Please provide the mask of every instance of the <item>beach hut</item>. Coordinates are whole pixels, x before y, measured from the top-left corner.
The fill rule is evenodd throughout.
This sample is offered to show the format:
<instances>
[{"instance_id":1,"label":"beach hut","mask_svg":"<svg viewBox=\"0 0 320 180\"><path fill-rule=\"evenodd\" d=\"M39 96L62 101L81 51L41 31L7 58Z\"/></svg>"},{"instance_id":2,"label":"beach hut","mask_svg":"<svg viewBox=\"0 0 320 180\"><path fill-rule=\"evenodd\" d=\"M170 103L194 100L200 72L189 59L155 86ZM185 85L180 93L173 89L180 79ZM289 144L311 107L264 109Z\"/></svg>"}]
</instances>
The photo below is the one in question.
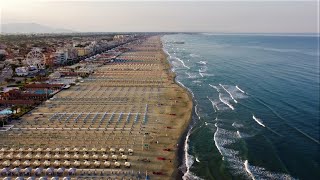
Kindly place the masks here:
<instances>
[{"instance_id":1,"label":"beach hut","mask_svg":"<svg viewBox=\"0 0 320 180\"><path fill-rule=\"evenodd\" d=\"M110 161L105 161L103 165L105 166L103 167L109 168L111 164Z\"/></svg>"},{"instance_id":2,"label":"beach hut","mask_svg":"<svg viewBox=\"0 0 320 180\"><path fill-rule=\"evenodd\" d=\"M120 148L119 151L120 155L123 155L125 150L123 149L125 148Z\"/></svg>"},{"instance_id":3,"label":"beach hut","mask_svg":"<svg viewBox=\"0 0 320 180\"><path fill-rule=\"evenodd\" d=\"M94 161L94 166L98 168L99 166L100 168L100 163L101 165L100 161L96 161L98 160Z\"/></svg>"},{"instance_id":4,"label":"beach hut","mask_svg":"<svg viewBox=\"0 0 320 180\"><path fill-rule=\"evenodd\" d=\"M120 168L121 164L120 163L116 161L114 164L114 165L116 168Z\"/></svg>"},{"instance_id":5,"label":"beach hut","mask_svg":"<svg viewBox=\"0 0 320 180\"><path fill-rule=\"evenodd\" d=\"M51 163L49 162L51 161L45 160L43 163L43 164L45 167L49 167Z\"/></svg>"},{"instance_id":6,"label":"beach hut","mask_svg":"<svg viewBox=\"0 0 320 180\"><path fill-rule=\"evenodd\" d=\"M121 158L126 161L127 161L128 157L127 155L122 155Z\"/></svg>"},{"instance_id":7,"label":"beach hut","mask_svg":"<svg viewBox=\"0 0 320 180\"><path fill-rule=\"evenodd\" d=\"M29 167L31 163L30 162L29 160L25 160L23 163L24 168L25 167Z\"/></svg>"},{"instance_id":8,"label":"beach hut","mask_svg":"<svg viewBox=\"0 0 320 180\"><path fill-rule=\"evenodd\" d=\"M128 153L129 155L133 155L133 149L128 149Z\"/></svg>"},{"instance_id":9,"label":"beach hut","mask_svg":"<svg viewBox=\"0 0 320 180\"><path fill-rule=\"evenodd\" d=\"M12 163L8 160L5 161L1 164L5 167L9 167L11 164Z\"/></svg>"},{"instance_id":10,"label":"beach hut","mask_svg":"<svg viewBox=\"0 0 320 180\"><path fill-rule=\"evenodd\" d=\"M21 163L20 160L17 160L12 163L13 165L13 166L17 167L20 166Z\"/></svg>"},{"instance_id":11,"label":"beach hut","mask_svg":"<svg viewBox=\"0 0 320 180\"><path fill-rule=\"evenodd\" d=\"M125 162L124 164L126 168L130 168L131 167L131 163L129 162Z\"/></svg>"}]
</instances>

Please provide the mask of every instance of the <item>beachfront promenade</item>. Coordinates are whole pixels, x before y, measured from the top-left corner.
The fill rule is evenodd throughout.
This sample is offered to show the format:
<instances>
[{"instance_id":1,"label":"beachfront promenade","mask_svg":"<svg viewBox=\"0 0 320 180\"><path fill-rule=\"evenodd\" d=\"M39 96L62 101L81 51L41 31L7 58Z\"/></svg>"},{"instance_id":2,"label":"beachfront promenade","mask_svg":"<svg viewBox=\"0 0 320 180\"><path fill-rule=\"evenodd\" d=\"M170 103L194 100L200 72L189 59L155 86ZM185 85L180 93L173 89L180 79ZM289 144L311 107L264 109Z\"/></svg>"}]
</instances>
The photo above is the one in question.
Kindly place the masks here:
<instances>
[{"instance_id":1,"label":"beachfront promenade","mask_svg":"<svg viewBox=\"0 0 320 180\"><path fill-rule=\"evenodd\" d=\"M146 179L174 179L177 168L176 155L177 142L189 122L192 106L192 102L186 91L173 82L174 74L169 71L170 67L163 52L160 37L156 36L143 40L139 40L125 46L131 50L120 55L116 61L100 67L91 75L80 83L58 93L52 98L21 118L21 120L15 121L6 130L0 132L0 155L1 177L33 177L37 179L44 177L50 178L55 177L69 177L73 179Z\"/></svg>"}]
</instances>

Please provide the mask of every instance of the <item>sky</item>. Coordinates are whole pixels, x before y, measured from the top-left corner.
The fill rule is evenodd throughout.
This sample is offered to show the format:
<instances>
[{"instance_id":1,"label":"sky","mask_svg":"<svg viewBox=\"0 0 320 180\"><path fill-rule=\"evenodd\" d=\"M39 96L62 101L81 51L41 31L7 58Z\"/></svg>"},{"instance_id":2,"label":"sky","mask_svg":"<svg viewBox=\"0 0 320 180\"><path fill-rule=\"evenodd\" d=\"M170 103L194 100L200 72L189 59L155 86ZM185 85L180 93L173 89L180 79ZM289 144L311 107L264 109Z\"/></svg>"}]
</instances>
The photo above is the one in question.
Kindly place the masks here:
<instances>
[{"instance_id":1,"label":"sky","mask_svg":"<svg viewBox=\"0 0 320 180\"><path fill-rule=\"evenodd\" d=\"M92 1L86 0L79 1L73 0L0 0L0 24L15 23L37 23L56 28L63 28L81 32L160 32L224 32L243 33L247 32L264 33L319 33L319 2L316 0L294 0L288 1L262 0L222 0L218 1L214 0L200 1L169 1L165 0L159 1L139 1L129 0L125 1L95 0Z\"/></svg>"}]
</instances>

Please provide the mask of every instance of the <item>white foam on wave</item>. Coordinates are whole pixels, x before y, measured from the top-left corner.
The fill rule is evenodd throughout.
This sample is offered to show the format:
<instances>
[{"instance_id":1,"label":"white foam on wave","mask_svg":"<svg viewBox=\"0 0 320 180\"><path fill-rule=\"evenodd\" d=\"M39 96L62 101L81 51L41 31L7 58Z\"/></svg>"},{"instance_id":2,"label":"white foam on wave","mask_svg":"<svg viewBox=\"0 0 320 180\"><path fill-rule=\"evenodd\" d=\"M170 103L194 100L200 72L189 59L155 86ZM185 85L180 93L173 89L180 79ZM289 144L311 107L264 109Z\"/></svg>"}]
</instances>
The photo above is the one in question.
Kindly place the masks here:
<instances>
[{"instance_id":1,"label":"white foam on wave","mask_svg":"<svg viewBox=\"0 0 320 180\"><path fill-rule=\"evenodd\" d=\"M240 137L238 138L242 138L242 137L239 131L237 129L237 135Z\"/></svg>"},{"instance_id":2,"label":"white foam on wave","mask_svg":"<svg viewBox=\"0 0 320 180\"><path fill-rule=\"evenodd\" d=\"M230 96L232 100L233 99L234 102L237 103L239 103L237 101L233 96L223 85L219 84Z\"/></svg>"},{"instance_id":3,"label":"white foam on wave","mask_svg":"<svg viewBox=\"0 0 320 180\"><path fill-rule=\"evenodd\" d=\"M253 117L252 118L260 125L264 127L266 127L263 123L263 121L261 119L257 118L253 115Z\"/></svg>"},{"instance_id":4,"label":"white foam on wave","mask_svg":"<svg viewBox=\"0 0 320 180\"><path fill-rule=\"evenodd\" d=\"M244 94L246 94L245 91L244 91L241 89L236 85L235 87L241 92Z\"/></svg>"},{"instance_id":5,"label":"white foam on wave","mask_svg":"<svg viewBox=\"0 0 320 180\"><path fill-rule=\"evenodd\" d=\"M198 104L196 104L195 107L195 113L200 121L200 119L201 119L199 115L198 108Z\"/></svg>"},{"instance_id":6,"label":"white foam on wave","mask_svg":"<svg viewBox=\"0 0 320 180\"><path fill-rule=\"evenodd\" d=\"M185 66L185 62L179 58L177 57L173 57L180 62L181 62L181 63L185 68L190 69L190 67L186 65Z\"/></svg>"},{"instance_id":7,"label":"white foam on wave","mask_svg":"<svg viewBox=\"0 0 320 180\"><path fill-rule=\"evenodd\" d=\"M214 111L216 112L220 110L218 106L218 104L219 102L214 101L207 96L207 97L212 104Z\"/></svg>"},{"instance_id":8,"label":"white foam on wave","mask_svg":"<svg viewBox=\"0 0 320 180\"><path fill-rule=\"evenodd\" d=\"M244 165L245 169L248 174L252 179L253 180L255 180L255 178L249 167L249 165L248 160L245 160Z\"/></svg>"},{"instance_id":9,"label":"white foam on wave","mask_svg":"<svg viewBox=\"0 0 320 180\"><path fill-rule=\"evenodd\" d=\"M191 53L190 56L193 57L200 57L200 55L195 54Z\"/></svg>"},{"instance_id":10,"label":"white foam on wave","mask_svg":"<svg viewBox=\"0 0 320 180\"><path fill-rule=\"evenodd\" d=\"M234 110L234 108L228 101L223 98L221 93L219 93L219 97L220 101L226 105L232 110Z\"/></svg>"},{"instance_id":11,"label":"white foam on wave","mask_svg":"<svg viewBox=\"0 0 320 180\"><path fill-rule=\"evenodd\" d=\"M197 75L193 73L185 72L185 74L187 74L189 79L193 79L197 78Z\"/></svg>"},{"instance_id":12,"label":"white foam on wave","mask_svg":"<svg viewBox=\"0 0 320 180\"><path fill-rule=\"evenodd\" d=\"M200 64L205 65L208 63L205 61L200 61L196 63Z\"/></svg>"},{"instance_id":13,"label":"white foam on wave","mask_svg":"<svg viewBox=\"0 0 320 180\"><path fill-rule=\"evenodd\" d=\"M217 92L220 92L219 88L216 86L210 84L208 85L217 90Z\"/></svg>"},{"instance_id":14,"label":"white foam on wave","mask_svg":"<svg viewBox=\"0 0 320 180\"><path fill-rule=\"evenodd\" d=\"M222 160L224 160L224 157L219 144L218 143L217 137L219 132L219 128L216 122L215 124L216 130L214 134L214 139L215 145L217 148L222 157Z\"/></svg>"}]
</instances>

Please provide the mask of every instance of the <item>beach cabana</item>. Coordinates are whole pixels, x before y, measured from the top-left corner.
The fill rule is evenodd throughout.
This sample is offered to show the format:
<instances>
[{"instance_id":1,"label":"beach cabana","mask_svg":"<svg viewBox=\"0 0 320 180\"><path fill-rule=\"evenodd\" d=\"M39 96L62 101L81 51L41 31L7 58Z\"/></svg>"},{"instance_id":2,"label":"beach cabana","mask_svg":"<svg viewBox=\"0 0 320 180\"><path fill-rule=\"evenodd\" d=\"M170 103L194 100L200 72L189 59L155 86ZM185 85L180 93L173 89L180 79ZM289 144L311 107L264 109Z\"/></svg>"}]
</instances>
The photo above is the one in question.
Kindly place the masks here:
<instances>
[{"instance_id":1,"label":"beach cabana","mask_svg":"<svg viewBox=\"0 0 320 180\"><path fill-rule=\"evenodd\" d=\"M19 176L20 172L21 169L17 167L15 168L10 170L10 171L12 175Z\"/></svg>"},{"instance_id":2,"label":"beach cabana","mask_svg":"<svg viewBox=\"0 0 320 180\"><path fill-rule=\"evenodd\" d=\"M63 175L65 169L63 168L58 168L57 171L57 175L59 176Z\"/></svg>"}]
</instances>

